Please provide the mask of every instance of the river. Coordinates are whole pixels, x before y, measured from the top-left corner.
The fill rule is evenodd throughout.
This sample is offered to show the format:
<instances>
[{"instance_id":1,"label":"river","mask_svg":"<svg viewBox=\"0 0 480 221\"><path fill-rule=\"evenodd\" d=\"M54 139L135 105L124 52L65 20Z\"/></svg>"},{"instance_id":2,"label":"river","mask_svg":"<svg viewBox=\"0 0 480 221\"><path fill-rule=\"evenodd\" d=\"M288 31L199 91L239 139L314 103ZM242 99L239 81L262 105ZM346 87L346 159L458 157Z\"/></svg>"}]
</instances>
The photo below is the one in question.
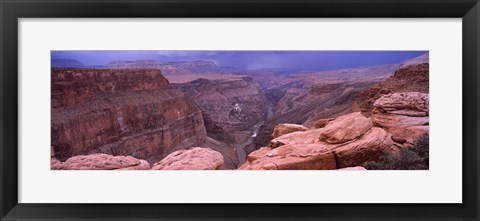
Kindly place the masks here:
<instances>
[{"instance_id":1,"label":"river","mask_svg":"<svg viewBox=\"0 0 480 221\"><path fill-rule=\"evenodd\" d=\"M263 122L253 126L251 136L246 140L242 143L240 144L236 147L236 151L237 157L239 162L238 167L244 163L245 163L247 156L246 152L244 148L250 144L257 135L259 129L263 124Z\"/></svg>"}]
</instances>

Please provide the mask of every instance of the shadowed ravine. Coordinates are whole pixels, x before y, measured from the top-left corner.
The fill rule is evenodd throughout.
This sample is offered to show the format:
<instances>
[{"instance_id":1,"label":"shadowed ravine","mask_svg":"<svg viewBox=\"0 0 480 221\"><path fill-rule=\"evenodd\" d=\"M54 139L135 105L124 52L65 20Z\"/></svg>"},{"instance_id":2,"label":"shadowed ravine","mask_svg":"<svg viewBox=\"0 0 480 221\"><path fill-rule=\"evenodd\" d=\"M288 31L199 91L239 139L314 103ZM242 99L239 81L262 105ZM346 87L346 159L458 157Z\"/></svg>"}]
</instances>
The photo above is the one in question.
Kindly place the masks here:
<instances>
[{"instance_id":1,"label":"shadowed ravine","mask_svg":"<svg viewBox=\"0 0 480 221\"><path fill-rule=\"evenodd\" d=\"M245 163L247 155L245 150L244 148L252 143L253 140L257 135L259 129L263 124L263 122L253 126L252 131L252 135L246 140L242 143L237 146L235 150L237 155L238 161L239 162L237 168L241 166L244 162Z\"/></svg>"}]
</instances>

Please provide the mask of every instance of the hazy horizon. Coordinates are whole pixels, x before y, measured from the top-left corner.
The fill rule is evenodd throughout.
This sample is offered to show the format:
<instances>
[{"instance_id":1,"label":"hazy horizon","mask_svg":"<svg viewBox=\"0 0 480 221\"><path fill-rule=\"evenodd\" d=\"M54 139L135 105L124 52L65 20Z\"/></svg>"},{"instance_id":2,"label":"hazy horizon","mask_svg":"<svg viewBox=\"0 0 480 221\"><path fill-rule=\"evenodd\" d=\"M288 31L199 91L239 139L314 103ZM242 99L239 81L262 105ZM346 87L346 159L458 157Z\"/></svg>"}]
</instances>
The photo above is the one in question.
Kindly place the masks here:
<instances>
[{"instance_id":1,"label":"hazy horizon","mask_svg":"<svg viewBox=\"0 0 480 221\"><path fill-rule=\"evenodd\" d=\"M272 69L286 71L315 70L317 71L379 65L400 63L406 60L428 53L428 51L189 51L185 50L171 51L164 50L158 51L149 50L127 51L115 51L108 50L104 51L51 51L51 60L64 59L71 59L76 60L86 66L98 66L105 65L113 61L154 60L161 63L168 62L191 61L202 60L214 62L218 67L232 67L239 70L259 70Z\"/></svg>"}]
</instances>

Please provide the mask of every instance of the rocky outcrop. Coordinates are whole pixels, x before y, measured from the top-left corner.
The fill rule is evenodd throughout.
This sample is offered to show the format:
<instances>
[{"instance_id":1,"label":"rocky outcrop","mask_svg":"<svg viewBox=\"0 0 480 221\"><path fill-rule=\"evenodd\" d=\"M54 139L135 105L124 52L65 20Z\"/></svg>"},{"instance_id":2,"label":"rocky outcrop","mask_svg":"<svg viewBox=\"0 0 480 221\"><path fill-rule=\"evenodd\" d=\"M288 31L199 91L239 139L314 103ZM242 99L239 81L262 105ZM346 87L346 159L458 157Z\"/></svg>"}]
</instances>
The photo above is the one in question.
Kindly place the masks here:
<instances>
[{"instance_id":1,"label":"rocky outcrop","mask_svg":"<svg viewBox=\"0 0 480 221\"><path fill-rule=\"evenodd\" d=\"M336 120L329 123L321 130L320 135L320 140L329 143L337 144L338 143L344 143L351 140L355 139L361 136L371 129L373 124L371 120L363 116L360 112L345 115L337 118Z\"/></svg>"},{"instance_id":2,"label":"rocky outcrop","mask_svg":"<svg viewBox=\"0 0 480 221\"><path fill-rule=\"evenodd\" d=\"M370 118L366 118L359 111L336 118L321 128L294 132L286 134L271 140L269 147L263 147L258 150L254 151L248 155L248 161L239 169L333 169L358 166L366 162L377 160L382 153L392 147L393 143L391 139L391 135L381 128L373 126Z\"/></svg>"},{"instance_id":3,"label":"rocky outcrop","mask_svg":"<svg viewBox=\"0 0 480 221\"><path fill-rule=\"evenodd\" d=\"M163 159L152 166L151 170L217 170L222 166L224 162L222 154L209 148L193 147L195 148L181 150L173 152Z\"/></svg>"},{"instance_id":4,"label":"rocky outcrop","mask_svg":"<svg viewBox=\"0 0 480 221\"><path fill-rule=\"evenodd\" d=\"M340 116L352 112L351 107L355 97L358 93L366 87L371 86L374 82L354 82L330 83L322 82L324 83L296 85L307 88L304 92L296 94L287 92L282 99L276 106L276 112L273 117L269 118L260 129L258 134L251 145L247 147L247 152L249 153L262 146L266 146L272 138L271 136L276 125L284 123L298 124L302 124L307 127L315 127L315 122L320 119L326 119Z\"/></svg>"},{"instance_id":5,"label":"rocky outcrop","mask_svg":"<svg viewBox=\"0 0 480 221\"><path fill-rule=\"evenodd\" d=\"M403 143L412 144L423 134L428 132L429 128L429 93L409 92L404 93L394 93L382 96L374 102L374 108L372 111L372 118L375 123L376 124L391 133L394 141L403 144Z\"/></svg>"},{"instance_id":6,"label":"rocky outcrop","mask_svg":"<svg viewBox=\"0 0 480 221\"><path fill-rule=\"evenodd\" d=\"M51 169L56 170L146 170L150 169L150 165L147 161L139 159L129 156L114 156L106 154L92 154L90 155L80 155L69 158L65 162L61 162L53 158L51 162Z\"/></svg>"},{"instance_id":7,"label":"rocky outcrop","mask_svg":"<svg viewBox=\"0 0 480 221\"><path fill-rule=\"evenodd\" d=\"M338 168L348 167L362 165L366 162L371 161L376 161L385 150L391 150L393 143L391 139L391 135L384 130L377 127L373 127L370 131L366 132L363 136L353 142L346 143L340 146L332 147L335 154L337 160L337 164Z\"/></svg>"},{"instance_id":8,"label":"rocky outcrop","mask_svg":"<svg viewBox=\"0 0 480 221\"><path fill-rule=\"evenodd\" d=\"M361 92L355 100L354 108L357 108L365 114L368 115L370 114L374 107L373 105L377 99L385 95L394 93L411 92L429 93L429 64L427 63L412 65L401 68L394 73L394 75L382 82L366 89Z\"/></svg>"},{"instance_id":9,"label":"rocky outcrop","mask_svg":"<svg viewBox=\"0 0 480 221\"><path fill-rule=\"evenodd\" d=\"M279 124L277 125L276 125L272 134L272 138L276 138L286 134L298 131L305 131L310 129L302 125L294 124Z\"/></svg>"},{"instance_id":10,"label":"rocky outcrop","mask_svg":"<svg viewBox=\"0 0 480 221\"><path fill-rule=\"evenodd\" d=\"M324 146L320 144L310 144L298 144L284 145L269 151L260 149L259 151L267 151L260 157L253 156L261 154L256 151L252 152L249 156L248 160L252 159L252 161L248 161L239 168L242 170L327 170L336 169L336 162L334 154Z\"/></svg>"},{"instance_id":11,"label":"rocky outcrop","mask_svg":"<svg viewBox=\"0 0 480 221\"><path fill-rule=\"evenodd\" d=\"M350 167L338 169L339 170L355 171L358 171L367 170L366 168L359 166L355 167Z\"/></svg>"},{"instance_id":12,"label":"rocky outcrop","mask_svg":"<svg viewBox=\"0 0 480 221\"><path fill-rule=\"evenodd\" d=\"M328 123L334 119L335 118L328 118L324 119L319 119L312 123L312 127L315 128L321 128L325 127Z\"/></svg>"},{"instance_id":13,"label":"rocky outcrop","mask_svg":"<svg viewBox=\"0 0 480 221\"><path fill-rule=\"evenodd\" d=\"M142 159L146 159L153 156L163 156L175 150L204 144L206 137L202 114L196 104L185 94L170 86L168 80L164 78L158 70L130 69L53 69L51 73L51 135L54 157L62 161L76 155L87 155L93 153L104 153L114 155L127 155Z\"/></svg>"}]
</instances>

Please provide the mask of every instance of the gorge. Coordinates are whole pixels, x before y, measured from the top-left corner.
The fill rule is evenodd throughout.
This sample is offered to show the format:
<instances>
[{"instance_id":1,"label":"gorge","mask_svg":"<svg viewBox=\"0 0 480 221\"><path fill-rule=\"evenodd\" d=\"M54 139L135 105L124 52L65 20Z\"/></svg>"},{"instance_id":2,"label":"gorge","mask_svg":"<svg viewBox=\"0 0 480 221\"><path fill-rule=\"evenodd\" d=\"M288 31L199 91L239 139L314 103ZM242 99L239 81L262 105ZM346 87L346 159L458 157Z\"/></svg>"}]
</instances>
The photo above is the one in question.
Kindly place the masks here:
<instances>
[{"instance_id":1,"label":"gorge","mask_svg":"<svg viewBox=\"0 0 480 221\"><path fill-rule=\"evenodd\" d=\"M51 169L147 169L158 170L191 169L332 169L358 168L371 161L377 161L384 152L414 145L417 139L429 131L428 54L397 64L370 66L335 70L280 74L274 71L240 70L216 66L213 62L197 61L160 63L156 61L113 61L101 68L84 67L81 63L69 60L65 62L76 66L51 68Z\"/></svg>"}]
</instances>

